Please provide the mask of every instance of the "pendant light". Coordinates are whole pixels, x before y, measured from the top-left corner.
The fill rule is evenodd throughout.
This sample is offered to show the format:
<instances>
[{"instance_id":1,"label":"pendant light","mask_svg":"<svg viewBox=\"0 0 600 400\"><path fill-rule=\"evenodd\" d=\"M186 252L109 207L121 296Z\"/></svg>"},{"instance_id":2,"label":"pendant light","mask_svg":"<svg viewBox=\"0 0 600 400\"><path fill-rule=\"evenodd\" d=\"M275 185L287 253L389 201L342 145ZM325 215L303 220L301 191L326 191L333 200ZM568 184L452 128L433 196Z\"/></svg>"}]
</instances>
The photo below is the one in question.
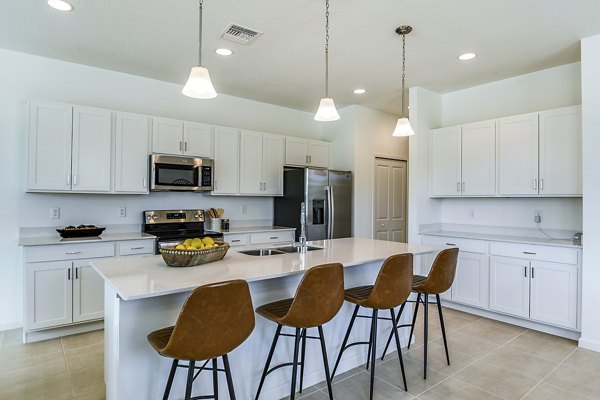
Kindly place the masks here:
<instances>
[{"instance_id":1,"label":"pendant light","mask_svg":"<svg viewBox=\"0 0 600 400\"><path fill-rule=\"evenodd\" d=\"M182 90L182 93L186 96L201 99L208 99L216 97L217 94L211 82L208 70L202 66L202 22L203 0L199 0L199 40L198 61L198 65L192 68L186 84Z\"/></svg>"},{"instance_id":2,"label":"pendant light","mask_svg":"<svg viewBox=\"0 0 600 400\"><path fill-rule=\"evenodd\" d=\"M321 99L320 104L314 119L317 121L323 121L325 122L339 120L340 118L335 106L333 99L329 97L328 88L328 72L329 66L328 62L329 40L329 0L326 0L326 22L325 29L326 33L325 38L325 97Z\"/></svg>"},{"instance_id":3,"label":"pendant light","mask_svg":"<svg viewBox=\"0 0 600 400\"><path fill-rule=\"evenodd\" d=\"M405 86L405 43L406 35L412 31L412 27L405 25L397 28L396 33L402 36L403 45L402 60L402 89L401 96L402 104L401 118L399 118L395 129L392 135L395 136L410 136L415 134L410 124L409 118L405 116L404 106Z\"/></svg>"}]
</instances>

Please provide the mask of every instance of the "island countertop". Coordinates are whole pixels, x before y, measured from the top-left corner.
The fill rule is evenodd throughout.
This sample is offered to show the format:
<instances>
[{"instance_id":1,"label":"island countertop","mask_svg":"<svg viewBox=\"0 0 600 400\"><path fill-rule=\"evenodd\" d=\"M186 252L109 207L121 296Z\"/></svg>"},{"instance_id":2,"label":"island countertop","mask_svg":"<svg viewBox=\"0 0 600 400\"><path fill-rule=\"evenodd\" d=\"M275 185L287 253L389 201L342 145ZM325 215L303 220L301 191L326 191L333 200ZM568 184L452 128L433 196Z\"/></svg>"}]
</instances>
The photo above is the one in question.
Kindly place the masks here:
<instances>
[{"instance_id":1,"label":"island countertop","mask_svg":"<svg viewBox=\"0 0 600 400\"><path fill-rule=\"evenodd\" d=\"M122 257L110 260L100 259L91 260L91 264L99 273L108 285L112 287L122 300L132 300L185 292L202 285L234 279L243 279L249 281L263 280L301 273L317 265L335 262L340 262L346 267L384 260L391 255L403 253L424 254L439 250L428 246L376 240L363 238L345 238L308 242L312 246L322 247L322 250L309 251L304 254L297 253L259 257L242 254L231 248L223 260L193 267L176 268L167 266L160 255Z\"/></svg>"}]
</instances>

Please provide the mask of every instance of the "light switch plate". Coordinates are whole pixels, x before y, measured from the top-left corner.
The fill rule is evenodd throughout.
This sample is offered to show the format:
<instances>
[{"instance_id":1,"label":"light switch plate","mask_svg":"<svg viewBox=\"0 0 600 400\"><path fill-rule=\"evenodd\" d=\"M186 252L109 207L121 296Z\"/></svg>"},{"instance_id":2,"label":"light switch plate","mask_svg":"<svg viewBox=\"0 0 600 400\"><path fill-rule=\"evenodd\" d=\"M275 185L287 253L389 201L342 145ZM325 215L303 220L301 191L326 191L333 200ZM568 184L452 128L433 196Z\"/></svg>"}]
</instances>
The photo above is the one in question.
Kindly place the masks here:
<instances>
[{"instance_id":1,"label":"light switch plate","mask_svg":"<svg viewBox=\"0 0 600 400\"><path fill-rule=\"evenodd\" d=\"M50 208L49 217L51 219L60 219L60 207L52 207Z\"/></svg>"}]
</instances>

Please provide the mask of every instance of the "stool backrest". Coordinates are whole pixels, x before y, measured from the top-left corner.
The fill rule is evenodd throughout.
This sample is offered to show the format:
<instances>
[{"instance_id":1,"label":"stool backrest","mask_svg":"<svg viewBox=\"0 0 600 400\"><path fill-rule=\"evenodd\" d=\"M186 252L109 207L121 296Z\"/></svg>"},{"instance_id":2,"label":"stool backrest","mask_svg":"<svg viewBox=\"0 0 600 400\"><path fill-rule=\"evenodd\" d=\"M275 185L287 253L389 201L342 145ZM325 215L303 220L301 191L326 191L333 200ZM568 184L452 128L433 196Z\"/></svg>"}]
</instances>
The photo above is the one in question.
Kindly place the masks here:
<instances>
[{"instance_id":1,"label":"stool backrest","mask_svg":"<svg viewBox=\"0 0 600 400\"><path fill-rule=\"evenodd\" d=\"M196 288L185 302L179 315L168 343L164 350L165 353L178 354L178 359L191 360L205 360L215 358L230 352L241 344L250 335L254 328L255 322L253 305L247 282L243 280L233 280L224 282L211 284Z\"/></svg>"},{"instance_id":2,"label":"stool backrest","mask_svg":"<svg viewBox=\"0 0 600 400\"><path fill-rule=\"evenodd\" d=\"M306 272L298 287L292 303L289 310L286 315L279 320L281 324L302 328L314 327L324 324L329 321L337 314L343 303L344 299L344 277L342 264L338 263L332 263L313 267Z\"/></svg>"},{"instance_id":3,"label":"stool backrest","mask_svg":"<svg viewBox=\"0 0 600 400\"><path fill-rule=\"evenodd\" d=\"M436 257L432 265L432 267L424 283L418 286L418 290L421 292L431 294L440 294L450 289L455 277L457 261L459 250L458 248L449 248L441 251Z\"/></svg>"},{"instance_id":4,"label":"stool backrest","mask_svg":"<svg viewBox=\"0 0 600 400\"><path fill-rule=\"evenodd\" d=\"M380 309L387 309L394 308L404 303L410 294L412 289L413 261L413 253L406 253L390 256L385 260L379 272L371 294L362 304L366 307Z\"/></svg>"}]
</instances>

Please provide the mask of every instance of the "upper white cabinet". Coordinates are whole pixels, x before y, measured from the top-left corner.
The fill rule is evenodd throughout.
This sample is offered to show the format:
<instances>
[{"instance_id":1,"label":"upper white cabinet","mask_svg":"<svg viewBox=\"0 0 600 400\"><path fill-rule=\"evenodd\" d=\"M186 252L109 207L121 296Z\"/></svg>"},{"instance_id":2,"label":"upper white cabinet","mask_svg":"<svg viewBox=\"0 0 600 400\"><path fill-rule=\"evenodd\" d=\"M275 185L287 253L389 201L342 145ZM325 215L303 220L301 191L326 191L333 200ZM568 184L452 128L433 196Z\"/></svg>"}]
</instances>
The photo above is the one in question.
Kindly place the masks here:
<instances>
[{"instance_id":1,"label":"upper white cabinet","mask_svg":"<svg viewBox=\"0 0 600 400\"><path fill-rule=\"evenodd\" d=\"M153 118L152 151L154 153L181 155L185 155L208 158L212 158L213 154L213 128L209 125L198 123L162 118Z\"/></svg>"},{"instance_id":2,"label":"upper white cabinet","mask_svg":"<svg viewBox=\"0 0 600 400\"><path fill-rule=\"evenodd\" d=\"M242 131L240 145L240 194L259 195L283 195L283 171L284 141L282 136L250 131Z\"/></svg>"},{"instance_id":3,"label":"upper white cabinet","mask_svg":"<svg viewBox=\"0 0 600 400\"><path fill-rule=\"evenodd\" d=\"M111 161L112 113L107 110L61 104L31 101L30 105L28 171L28 191L39 191L109 192L111 188Z\"/></svg>"},{"instance_id":4,"label":"upper white cabinet","mask_svg":"<svg viewBox=\"0 0 600 400\"><path fill-rule=\"evenodd\" d=\"M239 194L240 172L240 131L236 129L221 127L215 127L214 132L214 181L213 179L214 189L211 194Z\"/></svg>"},{"instance_id":5,"label":"upper white cabinet","mask_svg":"<svg viewBox=\"0 0 600 400\"><path fill-rule=\"evenodd\" d=\"M115 116L115 156L114 167L114 191L121 193L148 193L148 155L150 151L151 120L148 116L117 112Z\"/></svg>"},{"instance_id":6,"label":"upper white cabinet","mask_svg":"<svg viewBox=\"0 0 600 400\"><path fill-rule=\"evenodd\" d=\"M430 190L431 196L447 197L462 196L491 196L495 194L495 121L488 121L460 126L437 129L431 131L430 150L430 163L431 169Z\"/></svg>"},{"instance_id":7,"label":"upper white cabinet","mask_svg":"<svg viewBox=\"0 0 600 400\"><path fill-rule=\"evenodd\" d=\"M290 137L287 137L285 141L285 165L316 167L329 168L329 143L320 141Z\"/></svg>"}]
</instances>

